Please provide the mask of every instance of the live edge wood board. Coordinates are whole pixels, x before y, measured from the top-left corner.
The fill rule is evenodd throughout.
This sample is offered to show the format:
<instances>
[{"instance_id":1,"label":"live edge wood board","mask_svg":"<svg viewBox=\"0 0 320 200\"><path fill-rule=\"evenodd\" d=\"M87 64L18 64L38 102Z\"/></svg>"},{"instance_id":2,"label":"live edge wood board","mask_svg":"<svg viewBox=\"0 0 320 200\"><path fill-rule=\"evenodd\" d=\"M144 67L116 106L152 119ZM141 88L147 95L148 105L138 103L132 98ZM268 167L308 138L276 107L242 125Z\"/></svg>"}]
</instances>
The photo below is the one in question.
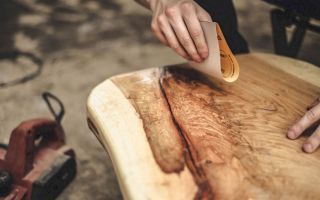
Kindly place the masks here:
<instances>
[{"instance_id":1,"label":"live edge wood board","mask_svg":"<svg viewBox=\"0 0 320 200\"><path fill-rule=\"evenodd\" d=\"M239 80L232 84L209 78L193 70L184 68L183 64L158 68L154 68L113 77L103 82L94 89L88 99L88 124L111 157L124 198L139 200L149 199L170 200L205 199L320 199L320 150L312 154L304 154L300 148L307 135L294 141L286 139L287 128L305 113L306 107L320 95L320 70L309 64L291 59L267 54L250 54L237 57L241 70Z\"/></svg>"}]
</instances>

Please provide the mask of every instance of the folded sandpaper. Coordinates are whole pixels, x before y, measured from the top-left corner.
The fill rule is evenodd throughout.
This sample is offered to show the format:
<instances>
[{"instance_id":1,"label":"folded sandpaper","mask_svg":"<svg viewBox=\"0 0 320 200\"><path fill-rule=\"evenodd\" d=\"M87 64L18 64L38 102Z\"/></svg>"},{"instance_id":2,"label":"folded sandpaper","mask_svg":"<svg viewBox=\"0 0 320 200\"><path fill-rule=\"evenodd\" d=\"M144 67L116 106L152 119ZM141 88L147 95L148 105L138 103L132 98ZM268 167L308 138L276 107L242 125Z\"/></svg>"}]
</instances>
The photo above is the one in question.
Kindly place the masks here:
<instances>
[{"instance_id":1,"label":"folded sandpaper","mask_svg":"<svg viewBox=\"0 0 320 200\"><path fill-rule=\"evenodd\" d=\"M229 47L218 24L214 22L200 22L205 36L209 51L209 55L204 61L200 63L189 61L189 66L206 74L213 77L224 80L228 82L232 82L236 81L239 76L239 65L235 57Z\"/></svg>"}]
</instances>

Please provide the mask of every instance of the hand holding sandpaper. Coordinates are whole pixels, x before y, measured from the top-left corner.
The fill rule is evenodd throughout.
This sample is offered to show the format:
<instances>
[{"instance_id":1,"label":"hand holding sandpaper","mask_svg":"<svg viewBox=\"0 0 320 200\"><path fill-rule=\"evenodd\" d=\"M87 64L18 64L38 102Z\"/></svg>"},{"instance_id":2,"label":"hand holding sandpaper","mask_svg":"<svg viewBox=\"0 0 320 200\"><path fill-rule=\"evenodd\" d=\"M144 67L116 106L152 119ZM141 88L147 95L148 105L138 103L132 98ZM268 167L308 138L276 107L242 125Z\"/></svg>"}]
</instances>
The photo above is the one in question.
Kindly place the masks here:
<instances>
[{"instance_id":1,"label":"hand holding sandpaper","mask_svg":"<svg viewBox=\"0 0 320 200\"><path fill-rule=\"evenodd\" d=\"M223 79L229 82L233 82L237 79L239 72L239 68L235 58L229 48L219 27L216 23L211 23L212 20L209 14L193 0L147 0L144 5L152 10L153 14L151 26L153 32L160 41L174 50L178 54L188 60L192 60L195 62L190 62L191 66L211 76ZM138 0L138 2L144 2L144 0Z\"/></svg>"},{"instance_id":2,"label":"hand holding sandpaper","mask_svg":"<svg viewBox=\"0 0 320 200\"><path fill-rule=\"evenodd\" d=\"M229 47L218 24L214 22L200 22L205 36L209 51L209 55L203 62L199 63L193 61L189 61L189 65L194 68L210 76L215 77L219 79L222 79L228 82L233 82L238 79L239 73L239 66L237 61L235 57Z\"/></svg>"}]
</instances>

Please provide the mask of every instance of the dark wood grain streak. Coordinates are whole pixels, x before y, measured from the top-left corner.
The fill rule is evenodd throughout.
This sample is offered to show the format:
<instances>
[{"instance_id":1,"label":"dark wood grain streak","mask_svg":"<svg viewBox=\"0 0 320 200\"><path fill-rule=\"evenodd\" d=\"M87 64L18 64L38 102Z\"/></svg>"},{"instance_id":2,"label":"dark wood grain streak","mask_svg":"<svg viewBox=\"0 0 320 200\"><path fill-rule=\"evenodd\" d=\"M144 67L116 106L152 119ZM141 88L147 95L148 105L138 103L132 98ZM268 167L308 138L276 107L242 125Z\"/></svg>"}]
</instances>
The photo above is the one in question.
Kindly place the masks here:
<instances>
[{"instance_id":1,"label":"dark wood grain streak","mask_svg":"<svg viewBox=\"0 0 320 200\"><path fill-rule=\"evenodd\" d=\"M191 173L193 174L194 180L198 187L198 190L194 199L213 199L214 197L213 191L212 191L207 178L202 168L198 165L196 159L195 161L193 153L197 152L197 149L193 148L192 144L183 130L180 126L178 121L176 119L172 109L172 105L169 104L170 100L168 100L169 97L167 96L166 89L163 85L163 81L168 77L167 69L165 68L166 69L162 70L161 76L159 80L160 81L159 85L165 99L168 104L169 110L172 116L172 118L176 127L180 134L181 138L184 143L186 150L185 156L186 164L188 167ZM189 73L189 75L195 75L193 74L200 75L197 73ZM193 69L192 72L194 72Z\"/></svg>"}]
</instances>

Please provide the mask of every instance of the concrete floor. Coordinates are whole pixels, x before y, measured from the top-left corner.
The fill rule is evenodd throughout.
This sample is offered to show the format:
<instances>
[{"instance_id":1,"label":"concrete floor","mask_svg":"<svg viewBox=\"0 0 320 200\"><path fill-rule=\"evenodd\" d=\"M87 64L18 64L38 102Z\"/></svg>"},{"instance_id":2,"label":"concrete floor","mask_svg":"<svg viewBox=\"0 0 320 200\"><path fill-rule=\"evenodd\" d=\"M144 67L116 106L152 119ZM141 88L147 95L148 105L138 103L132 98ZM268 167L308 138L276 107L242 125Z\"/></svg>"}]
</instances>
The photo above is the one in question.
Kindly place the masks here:
<instances>
[{"instance_id":1,"label":"concrete floor","mask_svg":"<svg viewBox=\"0 0 320 200\"><path fill-rule=\"evenodd\" d=\"M26 83L6 88L0 89L0 143L8 143L10 131L23 120L38 117L51 117L49 112L41 97L42 92L49 91L61 98L66 108L66 115L63 121L63 125L67 136L68 144L74 148L77 154L78 168L78 174L76 179L58 199L63 200L96 199L122 199L110 159L87 127L85 106L87 96L93 87L107 78L117 74L157 66L183 61L168 49L164 47L152 36L149 27L151 17L148 11L129 0L19 0L2 0L0 4L0 52L9 51L16 49L32 53L42 59L44 63L43 71L40 76ZM240 30L248 41L252 51L272 52L272 42L269 15L269 11L272 7L259 1L237 0L235 2L239 17ZM7 59L0 59L0 82L7 81L31 71L35 68L27 59L21 58L15 61ZM313 33L308 33L303 45L299 58L313 63L320 66L319 50L320 46L320 36Z\"/></svg>"}]
</instances>

